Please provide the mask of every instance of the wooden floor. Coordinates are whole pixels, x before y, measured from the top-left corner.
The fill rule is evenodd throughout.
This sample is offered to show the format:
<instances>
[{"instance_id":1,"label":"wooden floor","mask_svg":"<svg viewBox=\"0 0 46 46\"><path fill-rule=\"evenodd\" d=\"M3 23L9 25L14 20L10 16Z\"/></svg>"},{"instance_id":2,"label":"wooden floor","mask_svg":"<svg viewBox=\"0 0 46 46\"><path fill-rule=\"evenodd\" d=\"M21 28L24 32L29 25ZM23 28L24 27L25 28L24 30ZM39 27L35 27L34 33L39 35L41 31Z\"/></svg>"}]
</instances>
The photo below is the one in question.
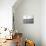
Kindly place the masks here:
<instances>
[{"instance_id":1,"label":"wooden floor","mask_svg":"<svg viewBox=\"0 0 46 46\"><path fill-rule=\"evenodd\" d=\"M6 40L6 42L2 43L0 46L16 46L15 43L15 39L11 40Z\"/></svg>"}]
</instances>

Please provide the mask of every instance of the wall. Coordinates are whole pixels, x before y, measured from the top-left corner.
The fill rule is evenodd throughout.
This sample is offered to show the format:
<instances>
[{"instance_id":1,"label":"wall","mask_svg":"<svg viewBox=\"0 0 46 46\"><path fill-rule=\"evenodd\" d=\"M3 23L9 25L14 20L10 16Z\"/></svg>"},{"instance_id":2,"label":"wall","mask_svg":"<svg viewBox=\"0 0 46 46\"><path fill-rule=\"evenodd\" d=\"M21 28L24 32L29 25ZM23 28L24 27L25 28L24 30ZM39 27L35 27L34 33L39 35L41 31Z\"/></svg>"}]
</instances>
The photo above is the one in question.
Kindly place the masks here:
<instances>
[{"instance_id":1,"label":"wall","mask_svg":"<svg viewBox=\"0 0 46 46\"><path fill-rule=\"evenodd\" d=\"M13 4L17 1L15 0L0 0L0 27L6 27L10 29L12 28L12 8Z\"/></svg>"},{"instance_id":2,"label":"wall","mask_svg":"<svg viewBox=\"0 0 46 46\"><path fill-rule=\"evenodd\" d=\"M42 0L41 3L41 16L42 14L41 19L41 36L42 46L46 46L46 0Z\"/></svg>"},{"instance_id":3,"label":"wall","mask_svg":"<svg viewBox=\"0 0 46 46\"><path fill-rule=\"evenodd\" d=\"M26 38L31 39L35 41L36 45L37 46L41 46L41 33L40 35L41 29L41 0L23 0L23 2L15 9L14 7L13 11L14 9L14 15L15 23L14 21L15 25L15 29L19 30L18 31L18 32L22 32L25 39ZM23 24L23 16L25 15L31 15L32 16L33 14L34 18L34 24ZM15 6L15 5L14 4L14 6Z\"/></svg>"},{"instance_id":4,"label":"wall","mask_svg":"<svg viewBox=\"0 0 46 46\"><path fill-rule=\"evenodd\" d=\"M15 17L17 20L16 20L17 22L16 22L17 25L15 26L18 31L23 32L23 33L25 36L24 37L27 36L26 33L28 33L28 36L30 34L31 37L30 37L31 39L34 38L35 41L39 44L37 41L40 39L40 36L39 36L39 39L38 36L36 36L36 33L39 32L40 33L41 32L41 35L42 37L41 37L42 39L41 40L42 41L42 46L46 46L46 36L45 36L46 35L46 0L41 0L41 4L43 4L41 5L42 8L41 8L42 11L41 11L42 13L41 13L41 28L42 30L40 30L40 26L39 23L40 21L39 20L40 20L40 11L39 11L40 10L40 0L36 0L34 1L34 0L24 1L24 3L21 4L20 7L17 8L15 12L16 14L15 14L16 16ZM12 6L13 6L13 4L16 2L16 0L0 0L0 26L7 27L11 29L12 28ZM22 17L23 17L23 15L32 15L33 14L33 15L36 15L34 16L34 21L36 22L34 24L23 24L23 22L22 22ZM25 3L25 2L27 2ZM23 7L23 6L25 6ZM17 10L17 9L19 9ZM29 11L31 11L29 12ZM18 18L18 17L20 17ZM34 9L34 10L33 10ZM27 11L26 10L27 10ZM18 12L19 12L19 13ZM18 14L17 14L18 13ZM16 17L17 17L17 18ZM21 21L21 22L20 22ZM29 28L28 28L29 27ZM39 28L39 29L38 28ZM33 33L34 32L34 33Z\"/></svg>"}]
</instances>

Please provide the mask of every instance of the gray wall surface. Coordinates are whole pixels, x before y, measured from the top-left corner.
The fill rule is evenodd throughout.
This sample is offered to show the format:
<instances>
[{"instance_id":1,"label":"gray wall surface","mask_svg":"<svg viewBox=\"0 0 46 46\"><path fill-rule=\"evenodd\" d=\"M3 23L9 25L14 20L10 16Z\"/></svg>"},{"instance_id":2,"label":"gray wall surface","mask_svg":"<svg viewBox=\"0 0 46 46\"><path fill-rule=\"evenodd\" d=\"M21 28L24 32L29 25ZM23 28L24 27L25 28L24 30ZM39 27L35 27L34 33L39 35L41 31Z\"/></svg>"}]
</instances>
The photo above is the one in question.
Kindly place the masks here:
<instances>
[{"instance_id":1,"label":"gray wall surface","mask_svg":"<svg viewBox=\"0 0 46 46\"><path fill-rule=\"evenodd\" d=\"M13 7L14 18L15 22L14 20L15 28L16 29L18 30L18 32L22 32L25 39L26 38L36 41L35 42L36 46L41 46L41 33L40 35L41 29L41 0L23 0L23 1L15 10L15 7ZM24 14L26 16L34 16L34 24L24 24L23 22L23 18ZM14 4L14 6L15 6L15 5Z\"/></svg>"}]
</instances>

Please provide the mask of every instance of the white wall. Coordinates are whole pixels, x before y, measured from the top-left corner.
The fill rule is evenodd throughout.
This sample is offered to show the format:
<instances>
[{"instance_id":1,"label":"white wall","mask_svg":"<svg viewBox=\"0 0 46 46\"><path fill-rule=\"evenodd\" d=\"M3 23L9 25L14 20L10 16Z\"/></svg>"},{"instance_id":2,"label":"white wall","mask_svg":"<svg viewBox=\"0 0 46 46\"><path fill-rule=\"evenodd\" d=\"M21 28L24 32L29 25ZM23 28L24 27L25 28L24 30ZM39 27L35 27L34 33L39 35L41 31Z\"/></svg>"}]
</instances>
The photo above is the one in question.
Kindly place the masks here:
<instances>
[{"instance_id":1,"label":"white wall","mask_svg":"<svg viewBox=\"0 0 46 46\"><path fill-rule=\"evenodd\" d=\"M41 37L42 39L41 40L42 40L42 46L46 46L46 36L45 35L46 35L46 0L41 0L41 3L42 5L41 5L41 9L42 11L40 12L40 0L29 0L29 1L24 1L24 3L21 4L20 7L18 7L18 10L16 9L16 11L15 12L16 14L15 15L17 15L17 16L15 16L17 20L15 21L16 22L16 28L18 31L23 32L26 37L26 34L25 33L27 33L30 34L32 40L33 37L35 41L38 41L40 39L40 36L39 36L40 34L39 34L40 32L41 31L41 35L42 37ZM13 4L16 2L16 0L0 0L0 26L7 27L11 29L12 28L12 6L13 6ZM34 15L34 21L36 22L34 24L23 24L23 22L22 22L22 17L23 17L23 15ZM40 23L39 22L40 22L40 14L41 14L41 30L40 30ZM36 34L38 32L38 35ZM25 2L27 2L25 3ZM25 6L23 7L23 6ZM20 17L18 18L18 17ZM35 32L33 33L33 32ZM27 10L27 11L26 11ZM42 12L42 13L41 12ZM20 22L21 21L21 22ZM29 27L29 28L28 27ZM38 42L37 43L38 43Z\"/></svg>"},{"instance_id":2,"label":"white wall","mask_svg":"<svg viewBox=\"0 0 46 46\"><path fill-rule=\"evenodd\" d=\"M31 39L35 41L36 45L37 46L42 46L40 45L41 43L40 39L41 41L41 33L40 35L41 31L41 0L23 0L23 3L22 1L21 5L18 6L16 10L14 9L15 10L14 14L15 18L14 17L15 21L15 28L19 31L17 32L22 32L23 33L25 38L27 37L29 39ZM31 15L32 16L33 14L34 18L34 24L23 24L23 16L25 15ZM15 5L14 4L14 6L15 6ZM27 35L28 33L28 36Z\"/></svg>"},{"instance_id":3,"label":"white wall","mask_svg":"<svg viewBox=\"0 0 46 46\"><path fill-rule=\"evenodd\" d=\"M41 0L41 16L42 14L41 19L41 36L42 40L41 38L42 42L42 46L46 46L46 0Z\"/></svg>"},{"instance_id":4,"label":"white wall","mask_svg":"<svg viewBox=\"0 0 46 46\"><path fill-rule=\"evenodd\" d=\"M12 28L12 8L13 4L17 1L15 0L0 0L0 27L6 27L10 29Z\"/></svg>"}]
</instances>

